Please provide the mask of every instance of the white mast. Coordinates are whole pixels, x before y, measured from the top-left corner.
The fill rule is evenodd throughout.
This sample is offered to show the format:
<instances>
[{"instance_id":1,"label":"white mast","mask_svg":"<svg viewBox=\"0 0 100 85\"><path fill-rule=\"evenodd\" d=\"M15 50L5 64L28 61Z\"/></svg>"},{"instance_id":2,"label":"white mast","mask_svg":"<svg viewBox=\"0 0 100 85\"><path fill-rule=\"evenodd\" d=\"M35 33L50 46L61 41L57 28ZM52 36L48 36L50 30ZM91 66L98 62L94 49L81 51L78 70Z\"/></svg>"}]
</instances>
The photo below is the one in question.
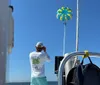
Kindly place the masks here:
<instances>
[{"instance_id":1,"label":"white mast","mask_svg":"<svg viewBox=\"0 0 100 85\"><path fill-rule=\"evenodd\" d=\"M72 68L73 67L78 64L78 56L74 57L76 58L72 58L67 61L65 65L65 74L66 78L65 76L66 80L67 78L68 73ZM78 42L79 44L78 40L79 36L78 30L79 32L79 0L77 0L77 5L76 14L77 12L76 17L76 53L78 50ZM65 58L68 54L67 52L65 55Z\"/></svg>"},{"instance_id":2,"label":"white mast","mask_svg":"<svg viewBox=\"0 0 100 85\"><path fill-rule=\"evenodd\" d=\"M75 49L77 53L78 51L79 39L79 0L77 0L76 5L76 49ZM79 63L78 56L75 56L72 63L73 63L73 67Z\"/></svg>"},{"instance_id":3,"label":"white mast","mask_svg":"<svg viewBox=\"0 0 100 85\"><path fill-rule=\"evenodd\" d=\"M79 39L79 0L77 0L77 4L76 13L76 52L78 52ZM79 63L78 58L78 56L76 56L75 59L73 66L77 65Z\"/></svg>"},{"instance_id":4,"label":"white mast","mask_svg":"<svg viewBox=\"0 0 100 85\"><path fill-rule=\"evenodd\" d=\"M76 14L77 12L76 17L76 53L78 50L79 38L78 40L79 36L79 0L77 0L77 7Z\"/></svg>"}]
</instances>

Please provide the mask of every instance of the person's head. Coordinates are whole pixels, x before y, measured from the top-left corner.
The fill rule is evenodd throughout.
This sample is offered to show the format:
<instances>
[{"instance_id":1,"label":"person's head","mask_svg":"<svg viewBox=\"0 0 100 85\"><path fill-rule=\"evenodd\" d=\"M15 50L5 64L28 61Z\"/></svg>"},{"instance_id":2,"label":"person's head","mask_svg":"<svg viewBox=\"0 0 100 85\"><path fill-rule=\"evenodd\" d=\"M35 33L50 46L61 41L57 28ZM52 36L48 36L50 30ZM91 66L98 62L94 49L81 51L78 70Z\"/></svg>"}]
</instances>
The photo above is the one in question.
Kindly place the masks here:
<instances>
[{"instance_id":1,"label":"person's head","mask_svg":"<svg viewBox=\"0 0 100 85\"><path fill-rule=\"evenodd\" d=\"M34 47L36 47L36 51L39 52L41 52L43 48L43 43L41 42L37 42L36 46Z\"/></svg>"}]
</instances>

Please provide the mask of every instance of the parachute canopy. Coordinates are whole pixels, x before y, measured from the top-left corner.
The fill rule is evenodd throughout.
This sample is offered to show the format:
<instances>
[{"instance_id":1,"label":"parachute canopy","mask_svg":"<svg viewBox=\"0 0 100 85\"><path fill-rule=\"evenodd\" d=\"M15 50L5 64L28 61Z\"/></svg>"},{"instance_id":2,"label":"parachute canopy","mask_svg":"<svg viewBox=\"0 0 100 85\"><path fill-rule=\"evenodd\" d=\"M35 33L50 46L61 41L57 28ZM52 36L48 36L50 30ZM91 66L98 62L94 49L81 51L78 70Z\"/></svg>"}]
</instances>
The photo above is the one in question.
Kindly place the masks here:
<instances>
[{"instance_id":1,"label":"parachute canopy","mask_svg":"<svg viewBox=\"0 0 100 85\"><path fill-rule=\"evenodd\" d=\"M61 7L61 8L57 10L56 18L62 21L66 21L71 19L72 17L72 10L70 8L66 7Z\"/></svg>"}]
</instances>

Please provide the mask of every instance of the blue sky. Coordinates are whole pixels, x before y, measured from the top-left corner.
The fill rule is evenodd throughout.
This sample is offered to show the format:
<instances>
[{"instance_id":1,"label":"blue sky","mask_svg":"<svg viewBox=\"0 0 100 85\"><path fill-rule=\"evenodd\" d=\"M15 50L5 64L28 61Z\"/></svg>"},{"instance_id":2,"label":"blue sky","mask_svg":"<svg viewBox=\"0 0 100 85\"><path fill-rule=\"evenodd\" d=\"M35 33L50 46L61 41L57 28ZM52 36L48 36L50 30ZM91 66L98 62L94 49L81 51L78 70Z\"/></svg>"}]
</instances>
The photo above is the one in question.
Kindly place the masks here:
<instances>
[{"instance_id":1,"label":"blue sky","mask_svg":"<svg viewBox=\"0 0 100 85\"><path fill-rule=\"evenodd\" d=\"M51 58L51 62L45 64L46 69L45 70L48 81L56 81L57 79L55 74L54 73L54 62L55 56L60 55L62 55L63 33L63 22L59 21L61 20L56 19L56 13L57 9L62 7L63 6L67 6L72 9L73 13L73 17L72 20L68 21L67 25L66 38L66 53L69 52L74 52L75 50L75 39L76 19L76 0L12 0L11 3L14 7L13 18L14 16L14 31L14 47L11 54L8 57L8 61L9 61L7 69L7 81L12 82L21 82L30 81L30 73L29 54L30 52L35 50L35 45L38 41L42 41L47 48L47 51ZM80 10L79 35L79 51L90 50L88 51L100 52L100 37L99 39L100 33L100 9L99 11L100 5L99 6L100 1L98 0L80 0ZM100 66L100 62L99 64L100 59L94 59L93 57L93 62Z\"/></svg>"}]
</instances>

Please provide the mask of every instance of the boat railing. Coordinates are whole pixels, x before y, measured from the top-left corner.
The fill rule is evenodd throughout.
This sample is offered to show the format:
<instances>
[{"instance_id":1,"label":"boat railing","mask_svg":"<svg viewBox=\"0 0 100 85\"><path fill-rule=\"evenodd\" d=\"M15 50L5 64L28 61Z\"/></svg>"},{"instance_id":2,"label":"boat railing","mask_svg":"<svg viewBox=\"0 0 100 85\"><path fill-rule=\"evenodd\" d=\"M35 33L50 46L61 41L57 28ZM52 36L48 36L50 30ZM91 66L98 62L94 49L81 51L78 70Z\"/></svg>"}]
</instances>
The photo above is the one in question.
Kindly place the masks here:
<instances>
[{"instance_id":1,"label":"boat railing","mask_svg":"<svg viewBox=\"0 0 100 85\"><path fill-rule=\"evenodd\" d=\"M85 52L72 52L74 53L69 53L68 55L63 58L59 66L58 73L58 85L63 85L62 77L63 75L64 67L67 61L71 58L76 56L80 56L85 55ZM94 52L88 52L90 57L98 57L99 58L100 57L100 53Z\"/></svg>"}]
</instances>

